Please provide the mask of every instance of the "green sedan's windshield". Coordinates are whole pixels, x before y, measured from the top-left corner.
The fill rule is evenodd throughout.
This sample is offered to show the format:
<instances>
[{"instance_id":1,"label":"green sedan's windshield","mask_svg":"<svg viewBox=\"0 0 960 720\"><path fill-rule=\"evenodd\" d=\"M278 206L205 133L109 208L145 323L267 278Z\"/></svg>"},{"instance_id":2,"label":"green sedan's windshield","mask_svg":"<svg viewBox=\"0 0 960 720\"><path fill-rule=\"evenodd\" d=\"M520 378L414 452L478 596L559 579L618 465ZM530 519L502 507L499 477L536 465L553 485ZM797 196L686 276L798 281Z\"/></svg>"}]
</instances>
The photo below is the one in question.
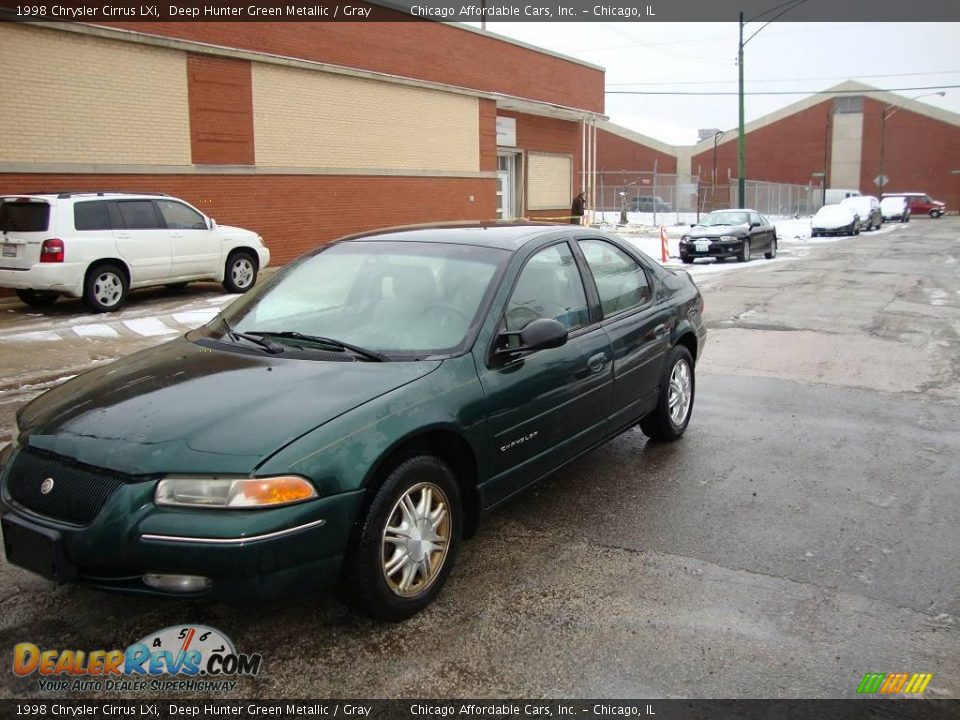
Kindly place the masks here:
<instances>
[{"instance_id":1,"label":"green sedan's windshield","mask_svg":"<svg viewBox=\"0 0 960 720\"><path fill-rule=\"evenodd\" d=\"M744 225L748 224L748 214L744 212L732 212L727 211L723 212L713 212L703 217L698 224L705 227L716 226L729 226Z\"/></svg>"},{"instance_id":2,"label":"green sedan's windshield","mask_svg":"<svg viewBox=\"0 0 960 720\"><path fill-rule=\"evenodd\" d=\"M443 355L461 347L474 324L496 272L509 256L508 252L492 248L439 243L368 241L340 243L291 265L274 280L239 300L222 313L234 335L264 338L267 346L293 344L302 347L368 352L369 357Z\"/></svg>"}]
</instances>

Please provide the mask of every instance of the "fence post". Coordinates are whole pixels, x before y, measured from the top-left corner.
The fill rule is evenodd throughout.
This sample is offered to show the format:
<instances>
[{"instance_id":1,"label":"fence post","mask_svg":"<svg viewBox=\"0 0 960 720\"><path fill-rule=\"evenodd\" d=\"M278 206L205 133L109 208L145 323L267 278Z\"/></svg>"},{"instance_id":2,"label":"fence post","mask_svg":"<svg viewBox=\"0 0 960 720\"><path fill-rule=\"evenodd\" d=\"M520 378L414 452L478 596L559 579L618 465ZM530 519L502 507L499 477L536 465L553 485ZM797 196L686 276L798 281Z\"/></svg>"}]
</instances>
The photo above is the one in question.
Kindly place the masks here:
<instances>
[{"instance_id":1,"label":"fence post","mask_svg":"<svg viewBox=\"0 0 960 720\"><path fill-rule=\"evenodd\" d=\"M653 178L652 181L653 225L657 227L657 213L656 200L657 194L656 190L657 178L657 160L655 157L654 162Z\"/></svg>"}]
</instances>

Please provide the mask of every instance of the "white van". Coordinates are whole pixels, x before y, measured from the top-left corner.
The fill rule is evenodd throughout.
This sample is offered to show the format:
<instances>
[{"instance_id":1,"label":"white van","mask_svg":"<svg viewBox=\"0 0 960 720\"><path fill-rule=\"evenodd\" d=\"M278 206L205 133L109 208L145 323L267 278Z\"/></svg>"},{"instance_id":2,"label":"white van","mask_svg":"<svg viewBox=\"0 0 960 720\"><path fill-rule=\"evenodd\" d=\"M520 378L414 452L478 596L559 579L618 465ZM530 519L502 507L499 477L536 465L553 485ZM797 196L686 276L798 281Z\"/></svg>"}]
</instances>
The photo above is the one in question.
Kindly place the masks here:
<instances>
[{"instance_id":1,"label":"white van","mask_svg":"<svg viewBox=\"0 0 960 720\"><path fill-rule=\"evenodd\" d=\"M843 200L847 198L861 196L861 192L855 189L841 188L831 188L826 190L824 203L825 205L838 204Z\"/></svg>"}]
</instances>

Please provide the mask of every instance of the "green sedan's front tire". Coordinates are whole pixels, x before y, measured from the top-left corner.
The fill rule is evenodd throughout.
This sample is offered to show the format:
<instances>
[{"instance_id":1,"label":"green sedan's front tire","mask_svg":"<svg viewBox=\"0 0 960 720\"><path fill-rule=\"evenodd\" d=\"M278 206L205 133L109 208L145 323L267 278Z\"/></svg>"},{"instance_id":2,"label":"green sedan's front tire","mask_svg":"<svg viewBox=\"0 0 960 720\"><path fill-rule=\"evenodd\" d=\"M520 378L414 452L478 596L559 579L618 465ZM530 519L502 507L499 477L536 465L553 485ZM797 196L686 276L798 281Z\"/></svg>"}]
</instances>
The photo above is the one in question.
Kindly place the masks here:
<instances>
[{"instance_id":1,"label":"green sedan's front tire","mask_svg":"<svg viewBox=\"0 0 960 720\"><path fill-rule=\"evenodd\" d=\"M398 622L417 614L432 602L441 590L454 564L462 531L462 505L459 487L449 467L438 458L430 455L416 455L393 467L377 489L361 523L358 540L347 558L341 592L366 614L378 620Z\"/></svg>"}]
</instances>

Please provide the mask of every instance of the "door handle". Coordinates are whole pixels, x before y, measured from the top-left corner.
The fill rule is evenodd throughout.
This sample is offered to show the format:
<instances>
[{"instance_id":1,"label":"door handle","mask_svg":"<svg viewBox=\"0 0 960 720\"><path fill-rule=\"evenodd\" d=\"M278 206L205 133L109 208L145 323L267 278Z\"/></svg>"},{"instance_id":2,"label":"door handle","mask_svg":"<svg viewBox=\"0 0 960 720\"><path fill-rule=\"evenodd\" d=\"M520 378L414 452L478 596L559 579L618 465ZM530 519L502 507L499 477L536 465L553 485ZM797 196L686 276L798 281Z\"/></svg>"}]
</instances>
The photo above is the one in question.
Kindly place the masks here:
<instances>
[{"instance_id":1,"label":"door handle","mask_svg":"<svg viewBox=\"0 0 960 720\"><path fill-rule=\"evenodd\" d=\"M659 324L646 334L646 339L659 340L670 332L670 324Z\"/></svg>"},{"instance_id":2,"label":"door handle","mask_svg":"<svg viewBox=\"0 0 960 720\"><path fill-rule=\"evenodd\" d=\"M182 233L178 232L172 232L171 235L172 237L177 238L181 238L183 237Z\"/></svg>"},{"instance_id":3,"label":"door handle","mask_svg":"<svg viewBox=\"0 0 960 720\"><path fill-rule=\"evenodd\" d=\"M607 360L607 354L602 352L589 357L587 365L592 372L599 372L605 367Z\"/></svg>"},{"instance_id":4,"label":"door handle","mask_svg":"<svg viewBox=\"0 0 960 720\"><path fill-rule=\"evenodd\" d=\"M117 233L116 237L119 239L128 239L132 236L128 233Z\"/></svg>"}]
</instances>

